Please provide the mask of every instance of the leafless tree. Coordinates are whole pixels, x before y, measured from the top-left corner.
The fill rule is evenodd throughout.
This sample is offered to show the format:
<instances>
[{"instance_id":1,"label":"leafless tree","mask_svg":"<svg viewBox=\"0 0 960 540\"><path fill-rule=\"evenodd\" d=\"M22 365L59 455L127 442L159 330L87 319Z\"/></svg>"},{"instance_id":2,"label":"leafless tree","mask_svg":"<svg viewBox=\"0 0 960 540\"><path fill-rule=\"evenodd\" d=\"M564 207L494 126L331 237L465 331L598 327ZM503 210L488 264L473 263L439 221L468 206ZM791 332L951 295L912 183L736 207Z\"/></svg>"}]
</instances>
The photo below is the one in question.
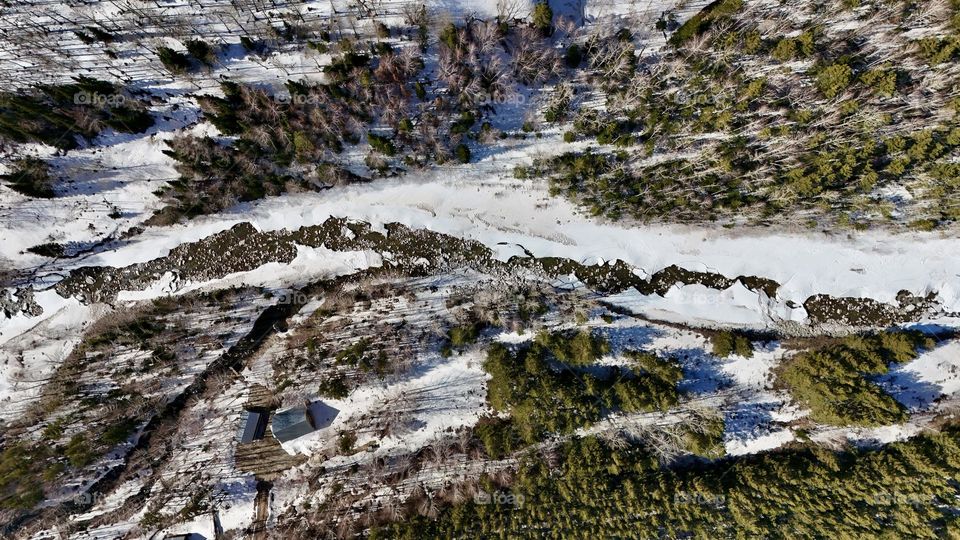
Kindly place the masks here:
<instances>
[{"instance_id":1,"label":"leafless tree","mask_svg":"<svg viewBox=\"0 0 960 540\"><path fill-rule=\"evenodd\" d=\"M516 32L514 40L511 63L514 75L522 82L526 84L531 84L543 82L559 74L562 64L559 53L551 46L550 42L544 39L536 29L528 27L523 27Z\"/></svg>"},{"instance_id":2,"label":"leafless tree","mask_svg":"<svg viewBox=\"0 0 960 540\"><path fill-rule=\"evenodd\" d=\"M497 18L497 22L508 22L521 17L527 10L526 3L522 0L497 0L496 6Z\"/></svg>"}]
</instances>

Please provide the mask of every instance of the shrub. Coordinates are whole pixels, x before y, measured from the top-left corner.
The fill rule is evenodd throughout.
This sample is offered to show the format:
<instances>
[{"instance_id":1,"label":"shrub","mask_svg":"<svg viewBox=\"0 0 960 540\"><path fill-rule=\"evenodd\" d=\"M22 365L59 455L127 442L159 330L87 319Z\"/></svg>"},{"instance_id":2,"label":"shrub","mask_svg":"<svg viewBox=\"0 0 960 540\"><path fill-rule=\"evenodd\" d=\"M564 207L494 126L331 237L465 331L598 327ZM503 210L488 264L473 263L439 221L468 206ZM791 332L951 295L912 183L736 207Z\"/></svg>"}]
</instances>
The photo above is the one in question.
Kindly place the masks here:
<instances>
[{"instance_id":1,"label":"shrub","mask_svg":"<svg viewBox=\"0 0 960 540\"><path fill-rule=\"evenodd\" d=\"M475 342L479 336L479 325L475 324L470 324L466 325L462 325L451 328L448 334L448 338L452 346L457 347L463 347Z\"/></svg>"},{"instance_id":2,"label":"shrub","mask_svg":"<svg viewBox=\"0 0 960 540\"><path fill-rule=\"evenodd\" d=\"M125 106L113 107L108 110L104 111L104 123L117 131L127 133L141 133L145 131L155 123L151 115L142 109Z\"/></svg>"},{"instance_id":3,"label":"shrub","mask_svg":"<svg viewBox=\"0 0 960 540\"><path fill-rule=\"evenodd\" d=\"M575 142L576 138L576 133L573 131L566 131L563 136L564 143L565 142L570 143Z\"/></svg>"},{"instance_id":4,"label":"shrub","mask_svg":"<svg viewBox=\"0 0 960 540\"><path fill-rule=\"evenodd\" d=\"M83 434L77 434L71 438L64 451L64 454L72 466L77 468L85 466L91 463L95 457L88 444Z\"/></svg>"},{"instance_id":5,"label":"shrub","mask_svg":"<svg viewBox=\"0 0 960 540\"><path fill-rule=\"evenodd\" d=\"M553 11L550 7L548 2L545 1L536 3L532 12L532 25L536 28L545 36L550 35L552 32Z\"/></svg>"},{"instance_id":6,"label":"shrub","mask_svg":"<svg viewBox=\"0 0 960 540\"><path fill-rule=\"evenodd\" d=\"M685 430L685 441L687 449L693 454L708 458L715 458L722 457L725 452L723 440L725 425L722 416L717 415L697 419L696 423Z\"/></svg>"},{"instance_id":7,"label":"shrub","mask_svg":"<svg viewBox=\"0 0 960 540\"><path fill-rule=\"evenodd\" d=\"M663 410L676 404L678 400L676 384L683 374L676 364L645 353L635 353L632 369L613 367L584 370L576 368L587 364L570 361L568 356L575 353L565 348L572 338L558 334L553 335L558 341L552 341L549 334L540 334L532 345L521 346L517 351L511 351L501 344L494 344L489 348L484 368L491 376L488 385L488 401L495 411L510 414L509 423L489 420L496 433L479 433L491 455L501 455L514 447L513 441L518 440L532 444L551 434L566 434L600 419L605 410L646 411L657 409ZM558 366L550 358L550 353L563 362L561 356L567 359L565 366ZM581 333L583 344L591 339L588 333ZM598 351L589 351L586 356L595 358ZM543 341L551 341L547 347Z\"/></svg>"},{"instance_id":8,"label":"shrub","mask_svg":"<svg viewBox=\"0 0 960 540\"><path fill-rule=\"evenodd\" d=\"M622 378L613 384L613 389L622 410L626 412L636 412L658 410L666 410L676 405L679 400L677 385L683 377L683 372L679 364L673 360L660 358L650 353L632 351L625 354L631 361L634 377Z\"/></svg>"},{"instance_id":9,"label":"shrub","mask_svg":"<svg viewBox=\"0 0 960 540\"><path fill-rule=\"evenodd\" d=\"M63 257L65 253L65 248L62 244L56 243L46 243L27 248L27 251L45 257L56 258Z\"/></svg>"},{"instance_id":10,"label":"shrub","mask_svg":"<svg viewBox=\"0 0 960 540\"><path fill-rule=\"evenodd\" d=\"M414 516L371 530L370 540L430 537L461 538L534 536L549 525L566 527L558 537L675 538L879 538L957 538L960 522L945 502L955 498L958 469L956 457L960 451L960 432L954 423L878 448L853 448L837 453L812 444L681 467L660 467L648 447L612 443L598 436L575 437L552 447L551 460L520 458L509 489L527 499L523 505L495 504L480 506L471 500L438 505L436 517ZM618 519L622 516L643 516L643 519Z\"/></svg>"},{"instance_id":11,"label":"shrub","mask_svg":"<svg viewBox=\"0 0 960 540\"><path fill-rule=\"evenodd\" d=\"M702 34L708 30L715 23L729 18L743 7L743 0L715 0L698 13L686 21L671 37L669 41L672 45L679 47L695 36Z\"/></svg>"},{"instance_id":12,"label":"shrub","mask_svg":"<svg viewBox=\"0 0 960 540\"><path fill-rule=\"evenodd\" d=\"M468 147L464 144L460 143L453 149L454 157L461 163L468 163L471 158L471 153Z\"/></svg>"},{"instance_id":13,"label":"shrub","mask_svg":"<svg viewBox=\"0 0 960 540\"><path fill-rule=\"evenodd\" d=\"M815 51L815 44L813 32L808 30L794 38L784 38L777 42L777 44L771 51L771 55L778 61L785 62L793 59L797 57L801 57L805 58L811 56Z\"/></svg>"},{"instance_id":14,"label":"shrub","mask_svg":"<svg viewBox=\"0 0 960 540\"><path fill-rule=\"evenodd\" d=\"M928 232L933 230L937 228L938 224L939 224L937 219L920 219L909 222L909 227L916 230Z\"/></svg>"},{"instance_id":15,"label":"shrub","mask_svg":"<svg viewBox=\"0 0 960 540\"><path fill-rule=\"evenodd\" d=\"M492 459L502 459L521 447L522 443L519 439L514 425L510 419L488 416L479 419L474 429L474 433L483 445L488 456Z\"/></svg>"},{"instance_id":16,"label":"shrub","mask_svg":"<svg viewBox=\"0 0 960 540\"><path fill-rule=\"evenodd\" d=\"M949 38L941 38L932 37L919 40L917 43L920 55L931 65L935 65L947 62L952 59L960 53L960 38L953 37Z\"/></svg>"},{"instance_id":17,"label":"shrub","mask_svg":"<svg viewBox=\"0 0 960 540\"><path fill-rule=\"evenodd\" d=\"M742 100L747 101L755 99L761 96L767 84L767 80L766 77L761 77L750 81L747 85L742 94Z\"/></svg>"},{"instance_id":18,"label":"shrub","mask_svg":"<svg viewBox=\"0 0 960 540\"><path fill-rule=\"evenodd\" d=\"M847 337L837 344L817 350L802 353L789 360L782 370L780 379L788 386L792 396L811 410L811 418L818 422L837 425L882 426L905 421L908 416L903 406L864 376L887 373L888 364L906 362L916 357L918 348L933 347L933 341L918 332L910 331Z\"/></svg>"},{"instance_id":19,"label":"shrub","mask_svg":"<svg viewBox=\"0 0 960 540\"><path fill-rule=\"evenodd\" d=\"M785 62L793 59L796 53L796 43L791 38L786 38L780 40L777 44L771 51L771 56L777 60L783 62Z\"/></svg>"},{"instance_id":20,"label":"shrub","mask_svg":"<svg viewBox=\"0 0 960 540\"><path fill-rule=\"evenodd\" d=\"M191 68L191 63L188 56L180 52L164 46L160 46L157 50L158 57L167 70L175 74L181 74L186 72Z\"/></svg>"},{"instance_id":21,"label":"shrub","mask_svg":"<svg viewBox=\"0 0 960 540\"><path fill-rule=\"evenodd\" d=\"M55 196L52 186L52 180L49 175L49 166L45 161L32 157L26 157L16 160L13 164L13 172L5 175L0 175L0 179L12 189L27 196L41 198L51 198Z\"/></svg>"},{"instance_id":22,"label":"shrub","mask_svg":"<svg viewBox=\"0 0 960 540\"><path fill-rule=\"evenodd\" d=\"M441 355L445 357L449 357L455 349L461 349L475 342L479 336L479 332L483 328L479 322L474 324L467 324L453 327L448 332L446 341L441 348Z\"/></svg>"},{"instance_id":23,"label":"shrub","mask_svg":"<svg viewBox=\"0 0 960 540\"><path fill-rule=\"evenodd\" d=\"M880 95L889 97L894 95L897 89L897 75L895 71L883 69L875 69L866 71L859 76L859 80L875 92Z\"/></svg>"},{"instance_id":24,"label":"shrub","mask_svg":"<svg viewBox=\"0 0 960 540\"><path fill-rule=\"evenodd\" d=\"M108 428L103 434L100 440L104 443L111 446L126 441L135 429L137 424L135 420L131 418L124 418Z\"/></svg>"},{"instance_id":25,"label":"shrub","mask_svg":"<svg viewBox=\"0 0 960 540\"><path fill-rule=\"evenodd\" d=\"M456 121L451 125L451 134L466 134L476 122L476 115L470 111L464 111Z\"/></svg>"},{"instance_id":26,"label":"shrub","mask_svg":"<svg viewBox=\"0 0 960 540\"><path fill-rule=\"evenodd\" d=\"M606 124L598 131L594 133L596 135L598 144L605 145L627 146L633 143L633 138L629 135L632 128L631 124L627 122L613 121Z\"/></svg>"},{"instance_id":27,"label":"shrub","mask_svg":"<svg viewBox=\"0 0 960 540\"><path fill-rule=\"evenodd\" d=\"M459 37L459 31L455 24L451 23L447 23L439 33L439 42L451 51L458 49L460 44Z\"/></svg>"},{"instance_id":28,"label":"shrub","mask_svg":"<svg viewBox=\"0 0 960 540\"><path fill-rule=\"evenodd\" d=\"M309 162L316 151L316 147L308 135L302 131L296 131L293 135L293 144L295 156L297 161L303 163Z\"/></svg>"},{"instance_id":29,"label":"shrub","mask_svg":"<svg viewBox=\"0 0 960 540\"><path fill-rule=\"evenodd\" d=\"M396 149L391 139L387 137L368 132L367 137L369 143L373 149L387 156L394 156L396 153Z\"/></svg>"},{"instance_id":30,"label":"shrub","mask_svg":"<svg viewBox=\"0 0 960 540\"><path fill-rule=\"evenodd\" d=\"M840 103L837 112L839 113L840 117L845 118L853 115L860 110L860 106L859 102L855 99L850 99Z\"/></svg>"},{"instance_id":31,"label":"shrub","mask_svg":"<svg viewBox=\"0 0 960 540\"><path fill-rule=\"evenodd\" d=\"M338 438L337 445L341 453L346 453L351 451L356 443L357 437L355 433L347 431L340 433Z\"/></svg>"},{"instance_id":32,"label":"shrub","mask_svg":"<svg viewBox=\"0 0 960 540\"><path fill-rule=\"evenodd\" d=\"M188 53L197 60L205 65L212 66L216 59L216 56L213 48L209 44L202 40L196 39L188 40L185 44Z\"/></svg>"},{"instance_id":33,"label":"shrub","mask_svg":"<svg viewBox=\"0 0 960 540\"><path fill-rule=\"evenodd\" d=\"M578 44L572 44L567 47L564 58L565 64L570 68L576 68L581 64L583 56L582 50Z\"/></svg>"},{"instance_id":34,"label":"shrub","mask_svg":"<svg viewBox=\"0 0 960 540\"><path fill-rule=\"evenodd\" d=\"M349 396L349 387L347 386L345 378L341 375L336 375L323 379L320 383L318 390L320 396L335 399L343 399Z\"/></svg>"},{"instance_id":35,"label":"shrub","mask_svg":"<svg viewBox=\"0 0 960 540\"><path fill-rule=\"evenodd\" d=\"M0 508L7 509L28 509L40 503L45 497L38 477L39 473L36 469L44 457L43 446L28 447L22 443L14 442L0 449Z\"/></svg>"},{"instance_id":36,"label":"shrub","mask_svg":"<svg viewBox=\"0 0 960 540\"><path fill-rule=\"evenodd\" d=\"M798 50L800 55L805 58L813 55L816 50L815 45L815 40L813 31L807 30L795 38L798 46Z\"/></svg>"},{"instance_id":37,"label":"shrub","mask_svg":"<svg viewBox=\"0 0 960 540\"><path fill-rule=\"evenodd\" d=\"M358 368L365 372L372 371L378 374L383 374L388 366L388 360L385 353L381 350L375 354L370 348L370 342L366 339L362 339L350 345L345 347L335 355L336 365L346 365Z\"/></svg>"},{"instance_id":38,"label":"shrub","mask_svg":"<svg viewBox=\"0 0 960 540\"><path fill-rule=\"evenodd\" d=\"M753 357L753 349L752 344L747 337L737 332L729 331L721 331L712 336L711 340L713 347L712 351L715 356L722 358L728 357L732 354L748 358Z\"/></svg>"},{"instance_id":39,"label":"shrub","mask_svg":"<svg viewBox=\"0 0 960 540\"><path fill-rule=\"evenodd\" d=\"M90 139L98 135L106 125L125 133L141 132L153 124L153 118L137 103L130 99L120 100L121 88L109 82L80 76L71 83L58 85L40 85L31 90L14 94L0 92L0 140L10 140L18 142L39 142L67 150L75 148L78 144L77 137ZM110 96L118 99L88 99L94 96Z\"/></svg>"},{"instance_id":40,"label":"shrub","mask_svg":"<svg viewBox=\"0 0 960 540\"><path fill-rule=\"evenodd\" d=\"M55 462L49 466L43 471L42 476L45 482L52 482L57 479L60 475L64 473L66 469L66 465L61 462Z\"/></svg>"},{"instance_id":41,"label":"shrub","mask_svg":"<svg viewBox=\"0 0 960 540\"><path fill-rule=\"evenodd\" d=\"M746 33L743 37L742 47L744 52L748 54L758 54L764 47L764 43L760 32L756 30L753 30Z\"/></svg>"},{"instance_id":42,"label":"shrub","mask_svg":"<svg viewBox=\"0 0 960 540\"><path fill-rule=\"evenodd\" d=\"M65 418L61 418L49 423L43 430L42 434L45 439L51 442L55 442L62 437L64 430Z\"/></svg>"},{"instance_id":43,"label":"shrub","mask_svg":"<svg viewBox=\"0 0 960 540\"><path fill-rule=\"evenodd\" d=\"M850 85L852 74L852 69L848 64L838 63L826 67L817 74L816 83L820 91L828 98L832 99L844 91Z\"/></svg>"},{"instance_id":44,"label":"shrub","mask_svg":"<svg viewBox=\"0 0 960 540\"><path fill-rule=\"evenodd\" d=\"M555 356L557 360L572 366L583 366L590 365L610 351L609 343L600 336L594 337L589 330L585 329L572 334L542 332L535 337L537 343L545 347Z\"/></svg>"}]
</instances>

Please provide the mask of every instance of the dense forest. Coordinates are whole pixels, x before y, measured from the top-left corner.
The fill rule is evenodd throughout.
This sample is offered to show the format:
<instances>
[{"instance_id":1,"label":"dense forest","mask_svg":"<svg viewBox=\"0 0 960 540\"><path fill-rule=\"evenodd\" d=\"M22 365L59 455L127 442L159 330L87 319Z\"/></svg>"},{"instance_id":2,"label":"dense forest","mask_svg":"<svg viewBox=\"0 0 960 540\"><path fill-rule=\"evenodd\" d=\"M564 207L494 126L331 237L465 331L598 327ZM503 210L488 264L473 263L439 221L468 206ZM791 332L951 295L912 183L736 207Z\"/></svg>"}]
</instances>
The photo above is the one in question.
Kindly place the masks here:
<instances>
[{"instance_id":1,"label":"dense forest","mask_svg":"<svg viewBox=\"0 0 960 540\"><path fill-rule=\"evenodd\" d=\"M955 479L960 471L960 427L951 424L940 433L929 433L875 450L837 453L812 445L691 467L664 469L641 447L615 448L597 437L578 438L523 458L512 483L504 487L488 479L484 488L493 494L503 490L511 495L477 500L443 508L436 520L420 516L376 531L371 538L474 537L511 538L596 538L599 530L607 537L632 538L732 538L753 537L778 538L960 538L960 521L952 511L960 492Z\"/></svg>"}]
</instances>

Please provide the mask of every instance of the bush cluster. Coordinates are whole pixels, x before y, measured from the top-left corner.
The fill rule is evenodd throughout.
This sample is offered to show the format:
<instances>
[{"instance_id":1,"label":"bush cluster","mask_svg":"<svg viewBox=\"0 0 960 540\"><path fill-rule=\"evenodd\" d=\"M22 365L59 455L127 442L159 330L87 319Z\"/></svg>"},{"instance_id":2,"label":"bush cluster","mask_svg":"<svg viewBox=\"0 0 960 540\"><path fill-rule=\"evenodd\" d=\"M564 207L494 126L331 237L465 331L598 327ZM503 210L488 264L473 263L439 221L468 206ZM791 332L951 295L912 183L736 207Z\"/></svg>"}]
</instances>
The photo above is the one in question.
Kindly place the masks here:
<instances>
[{"instance_id":1,"label":"bush cluster","mask_svg":"<svg viewBox=\"0 0 960 540\"><path fill-rule=\"evenodd\" d=\"M811 418L817 422L840 425L879 426L903 422L908 416L904 407L866 377L886 373L890 363L904 363L916 357L918 349L933 347L932 340L917 332L905 331L845 338L841 343L818 350L802 353L791 359L782 370L779 378L789 389L793 397L811 410Z\"/></svg>"},{"instance_id":2,"label":"bush cluster","mask_svg":"<svg viewBox=\"0 0 960 540\"><path fill-rule=\"evenodd\" d=\"M836 453L814 446L733 458L697 466L661 468L645 449L635 446L615 448L596 436L567 441L558 450L555 464L537 455L522 460L512 482L501 488L523 497L524 504L477 504L471 501L442 505L438 517L413 516L370 532L371 539L431 537L459 538L483 537L592 539L602 530L604 536L623 538L782 538L786 537L821 538L953 538L960 534L960 519L949 508L959 492L953 479L960 475L960 428L953 423L938 433L928 433L874 450L867 449Z\"/></svg>"},{"instance_id":3,"label":"bush cluster","mask_svg":"<svg viewBox=\"0 0 960 540\"><path fill-rule=\"evenodd\" d=\"M670 43L675 46L681 46L694 37L703 34L714 25L729 18L742 8L744 0L716 0L710 4L691 18L677 29L675 33L670 37Z\"/></svg>"},{"instance_id":4,"label":"bush cluster","mask_svg":"<svg viewBox=\"0 0 960 540\"><path fill-rule=\"evenodd\" d=\"M491 376L488 386L488 399L493 409L504 416L487 418L476 430L489 455L497 459L527 444L533 444L551 435L566 434L599 420L603 414L612 411L636 412L668 409L678 403L677 385L683 375L677 363L644 353L630 353L631 368L614 367L595 369L586 369L608 350L606 342L584 331L574 334L540 334L533 344L512 351L503 345L495 344L489 349L484 368Z\"/></svg>"},{"instance_id":5,"label":"bush cluster","mask_svg":"<svg viewBox=\"0 0 960 540\"><path fill-rule=\"evenodd\" d=\"M141 133L153 125L153 119L142 104L126 95L121 87L105 81L79 76L74 83L59 85L40 85L24 93L0 93L0 142L37 142L67 150L76 148L81 141L93 139L107 128L126 133Z\"/></svg>"},{"instance_id":6,"label":"bush cluster","mask_svg":"<svg viewBox=\"0 0 960 540\"><path fill-rule=\"evenodd\" d=\"M784 38L778 41L772 49L770 53L773 58L781 62L786 62L798 58L807 58L813 55L815 51L814 33L808 30L796 37L790 38Z\"/></svg>"},{"instance_id":7,"label":"bush cluster","mask_svg":"<svg viewBox=\"0 0 960 540\"><path fill-rule=\"evenodd\" d=\"M738 332L732 331L719 331L711 337L713 354L718 357L723 358L727 357L733 354L743 357L749 358L753 356L753 347L751 342L748 337Z\"/></svg>"},{"instance_id":8,"label":"bush cluster","mask_svg":"<svg viewBox=\"0 0 960 540\"><path fill-rule=\"evenodd\" d=\"M12 189L27 196L41 198L50 198L54 196L53 183L49 173L49 166L45 161L32 157L26 157L13 161L12 166L13 172L5 175L0 175L0 180Z\"/></svg>"},{"instance_id":9,"label":"bush cluster","mask_svg":"<svg viewBox=\"0 0 960 540\"><path fill-rule=\"evenodd\" d=\"M834 98L843 92L851 84L853 72L851 67L844 63L837 63L825 67L817 73L816 83L819 90L828 98Z\"/></svg>"},{"instance_id":10,"label":"bush cluster","mask_svg":"<svg viewBox=\"0 0 960 540\"><path fill-rule=\"evenodd\" d=\"M190 39L185 42L186 53L164 46L158 47L157 51L158 57L166 69L174 74L183 74L191 71L195 71L203 66L212 67L217 57L217 49L205 41L198 39ZM247 42L244 42L244 46L252 50L257 48L247 37Z\"/></svg>"}]
</instances>

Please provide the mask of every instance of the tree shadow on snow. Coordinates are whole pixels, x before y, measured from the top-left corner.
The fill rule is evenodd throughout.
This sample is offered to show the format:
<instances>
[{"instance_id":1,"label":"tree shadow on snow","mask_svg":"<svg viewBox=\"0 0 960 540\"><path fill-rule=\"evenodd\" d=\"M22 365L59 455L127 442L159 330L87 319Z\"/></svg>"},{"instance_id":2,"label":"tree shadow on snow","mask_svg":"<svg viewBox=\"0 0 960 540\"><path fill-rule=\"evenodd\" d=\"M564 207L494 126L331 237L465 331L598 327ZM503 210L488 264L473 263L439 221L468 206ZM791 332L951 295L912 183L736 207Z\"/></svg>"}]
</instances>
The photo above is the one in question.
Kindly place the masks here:
<instances>
[{"instance_id":1,"label":"tree shadow on snow","mask_svg":"<svg viewBox=\"0 0 960 540\"><path fill-rule=\"evenodd\" d=\"M630 327L607 327L599 328L595 330L596 335L603 337L609 344L613 355L620 355L627 351L634 350L640 350L643 346L651 344L652 340L663 335L662 331L652 327L644 326L632 326Z\"/></svg>"},{"instance_id":2,"label":"tree shadow on snow","mask_svg":"<svg viewBox=\"0 0 960 540\"><path fill-rule=\"evenodd\" d=\"M716 357L701 349L688 348L671 351L671 356L679 362L684 372L684 378L679 384L678 388L683 392L694 394L704 394L713 393L733 385L733 378L722 370L723 360Z\"/></svg>"},{"instance_id":3,"label":"tree shadow on snow","mask_svg":"<svg viewBox=\"0 0 960 540\"><path fill-rule=\"evenodd\" d=\"M874 378L873 382L878 385L886 392L893 396L896 400L912 411L928 409L944 394L940 385L919 379L919 373L906 368L908 364L903 366L896 366L888 373Z\"/></svg>"},{"instance_id":4,"label":"tree shadow on snow","mask_svg":"<svg viewBox=\"0 0 960 540\"><path fill-rule=\"evenodd\" d=\"M770 433L773 420L772 412L780 408L782 404L776 401L768 401L764 402L740 402L724 413L725 439L736 439L745 440L754 439Z\"/></svg>"}]
</instances>

